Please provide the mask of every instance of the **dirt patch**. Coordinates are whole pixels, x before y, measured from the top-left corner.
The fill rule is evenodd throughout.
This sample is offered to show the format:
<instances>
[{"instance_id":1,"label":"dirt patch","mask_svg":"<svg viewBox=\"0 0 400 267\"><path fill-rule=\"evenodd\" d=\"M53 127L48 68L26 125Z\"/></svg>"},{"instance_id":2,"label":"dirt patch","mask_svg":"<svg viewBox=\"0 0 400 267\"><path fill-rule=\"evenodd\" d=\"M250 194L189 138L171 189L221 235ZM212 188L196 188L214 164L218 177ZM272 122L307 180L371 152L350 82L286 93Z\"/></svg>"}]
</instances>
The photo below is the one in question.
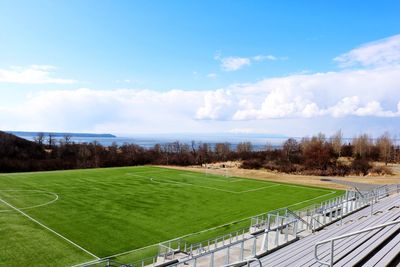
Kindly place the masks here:
<instances>
[{"instance_id":1,"label":"dirt patch","mask_svg":"<svg viewBox=\"0 0 400 267\"><path fill-rule=\"evenodd\" d=\"M274 172L267 170L254 170L242 169L235 167L231 168L227 168L228 170L226 173L230 176L234 176L248 178L270 181L276 182L287 183L311 186L335 189L347 189L346 185L337 184L326 180L330 178L338 180L360 183L377 184L400 184L400 174L397 170L393 176L359 176L337 177L325 177L301 175L296 175ZM183 170L187 170L205 173L206 171L204 167L194 166L187 167L173 166L159 166L162 167ZM206 172L218 174L225 174L225 171L223 172L217 169L208 169ZM399 166L396 167L400 170Z\"/></svg>"}]
</instances>

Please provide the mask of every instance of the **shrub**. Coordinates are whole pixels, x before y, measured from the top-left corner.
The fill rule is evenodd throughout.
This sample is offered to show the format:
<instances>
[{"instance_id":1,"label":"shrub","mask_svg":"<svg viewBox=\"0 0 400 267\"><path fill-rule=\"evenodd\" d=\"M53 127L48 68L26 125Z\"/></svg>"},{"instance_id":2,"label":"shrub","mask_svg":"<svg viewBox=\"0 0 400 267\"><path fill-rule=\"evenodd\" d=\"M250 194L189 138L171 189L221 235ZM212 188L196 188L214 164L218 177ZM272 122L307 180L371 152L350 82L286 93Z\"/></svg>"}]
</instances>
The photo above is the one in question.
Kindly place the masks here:
<instances>
[{"instance_id":1,"label":"shrub","mask_svg":"<svg viewBox=\"0 0 400 267\"><path fill-rule=\"evenodd\" d=\"M369 171L372 167L368 160L360 158L358 158L354 160L351 165L352 172L359 175L360 174L367 175Z\"/></svg>"},{"instance_id":2,"label":"shrub","mask_svg":"<svg viewBox=\"0 0 400 267\"><path fill-rule=\"evenodd\" d=\"M375 166L371 169L371 173L377 174L380 175L393 175L393 173L391 169L386 166Z\"/></svg>"},{"instance_id":3,"label":"shrub","mask_svg":"<svg viewBox=\"0 0 400 267\"><path fill-rule=\"evenodd\" d=\"M244 160L241 165L241 168L246 169L260 169L263 165L263 160L259 159L250 159L248 160Z\"/></svg>"}]
</instances>

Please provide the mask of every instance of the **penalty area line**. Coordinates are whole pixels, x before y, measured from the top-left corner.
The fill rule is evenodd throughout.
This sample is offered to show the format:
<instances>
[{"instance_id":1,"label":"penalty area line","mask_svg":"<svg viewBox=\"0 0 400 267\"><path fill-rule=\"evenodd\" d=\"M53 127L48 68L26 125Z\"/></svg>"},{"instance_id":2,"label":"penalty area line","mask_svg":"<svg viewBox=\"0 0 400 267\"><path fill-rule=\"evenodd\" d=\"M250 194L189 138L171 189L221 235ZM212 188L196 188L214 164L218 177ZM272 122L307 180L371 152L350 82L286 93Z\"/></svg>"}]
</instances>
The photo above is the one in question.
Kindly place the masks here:
<instances>
[{"instance_id":1,"label":"penalty area line","mask_svg":"<svg viewBox=\"0 0 400 267\"><path fill-rule=\"evenodd\" d=\"M153 178L149 178L151 182L162 184L176 184L186 186L190 186L202 188L219 191L229 193L236 194L240 194L252 192L262 190L268 188L279 186L281 186L281 184L276 184L268 186L257 188L241 191L234 191L217 188L206 186L181 182L169 180L158 181Z\"/></svg>"},{"instance_id":2,"label":"penalty area line","mask_svg":"<svg viewBox=\"0 0 400 267\"><path fill-rule=\"evenodd\" d=\"M82 247L74 242L55 231L37 220L27 214L19 209L10 204L4 200L0 198L0 202L4 203L4 204L13 209L24 216L42 227L56 235L74 246L79 249L83 251L93 257L97 259L101 259L99 257Z\"/></svg>"}]
</instances>

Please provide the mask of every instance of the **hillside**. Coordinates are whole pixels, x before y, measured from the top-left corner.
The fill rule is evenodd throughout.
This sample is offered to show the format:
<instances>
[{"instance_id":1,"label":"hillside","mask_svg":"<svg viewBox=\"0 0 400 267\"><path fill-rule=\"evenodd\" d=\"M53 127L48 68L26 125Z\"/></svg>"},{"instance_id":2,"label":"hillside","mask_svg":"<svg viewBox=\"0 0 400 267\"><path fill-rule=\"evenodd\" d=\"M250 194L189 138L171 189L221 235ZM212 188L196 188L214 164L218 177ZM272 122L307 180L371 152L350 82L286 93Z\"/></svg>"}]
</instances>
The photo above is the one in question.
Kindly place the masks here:
<instances>
[{"instance_id":1,"label":"hillside","mask_svg":"<svg viewBox=\"0 0 400 267\"><path fill-rule=\"evenodd\" d=\"M17 171L28 170L31 164L32 160L45 158L46 153L43 147L35 143L16 136L11 134L0 131L0 171Z\"/></svg>"}]
</instances>

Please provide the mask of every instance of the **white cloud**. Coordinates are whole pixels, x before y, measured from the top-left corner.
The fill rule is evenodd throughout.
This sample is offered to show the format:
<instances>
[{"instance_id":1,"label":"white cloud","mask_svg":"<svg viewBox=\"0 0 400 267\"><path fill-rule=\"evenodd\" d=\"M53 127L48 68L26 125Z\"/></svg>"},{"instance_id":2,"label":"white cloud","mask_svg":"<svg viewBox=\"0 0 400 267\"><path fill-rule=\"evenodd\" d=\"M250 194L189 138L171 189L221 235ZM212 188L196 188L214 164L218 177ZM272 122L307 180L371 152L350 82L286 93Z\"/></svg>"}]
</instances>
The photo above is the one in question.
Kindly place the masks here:
<instances>
[{"instance_id":1,"label":"white cloud","mask_svg":"<svg viewBox=\"0 0 400 267\"><path fill-rule=\"evenodd\" d=\"M119 84L141 84L142 82L138 80L134 79L124 79L120 80L116 80L115 82Z\"/></svg>"},{"instance_id":2,"label":"white cloud","mask_svg":"<svg viewBox=\"0 0 400 267\"><path fill-rule=\"evenodd\" d=\"M217 78L217 74L215 73L209 73L207 76L208 78L215 79Z\"/></svg>"},{"instance_id":3,"label":"white cloud","mask_svg":"<svg viewBox=\"0 0 400 267\"><path fill-rule=\"evenodd\" d=\"M238 134L245 134L258 133L258 130L253 128L233 128L228 131L229 133Z\"/></svg>"},{"instance_id":4,"label":"white cloud","mask_svg":"<svg viewBox=\"0 0 400 267\"><path fill-rule=\"evenodd\" d=\"M256 55L258 56L254 56L253 59L253 60L258 61L262 61L269 60L273 61L279 59L275 56L271 55Z\"/></svg>"},{"instance_id":5,"label":"white cloud","mask_svg":"<svg viewBox=\"0 0 400 267\"><path fill-rule=\"evenodd\" d=\"M251 57L222 57L220 53L219 52L214 55L214 59L220 61L221 63L221 69L224 71L236 71L246 66L250 66L252 62L272 61L279 60L285 60L288 58L286 57L282 57L278 58L278 57L271 55L258 55Z\"/></svg>"},{"instance_id":6,"label":"white cloud","mask_svg":"<svg viewBox=\"0 0 400 267\"><path fill-rule=\"evenodd\" d=\"M196 115L196 110L192 107L200 107L202 103L204 92L173 90L164 92L145 90L130 90L126 89L110 90L98 90L82 88L75 90L51 90L36 92L19 105L3 109L0 114L0 129L39 130L72 131L118 132L120 133L151 132L157 129L164 131L189 127Z\"/></svg>"},{"instance_id":7,"label":"white cloud","mask_svg":"<svg viewBox=\"0 0 400 267\"><path fill-rule=\"evenodd\" d=\"M342 117L348 115L353 115L358 108L359 108L360 102L359 97L357 96L354 96L350 97L346 97L342 99L335 105L329 108L327 111L329 113L334 117Z\"/></svg>"},{"instance_id":8,"label":"white cloud","mask_svg":"<svg viewBox=\"0 0 400 267\"><path fill-rule=\"evenodd\" d=\"M249 58L239 57L228 57L226 58L222 58L221 61L221 66L222 70L227 71L235 71L240 69L246 66L250 65L251 61Z\"/></svg>"},{"instance_id":9,"label":"white cloud","mask_svg":"<svg viewBox=\"0 0 400 267\"><path fill-rule=\"evenodd\" d=\"M232 92L221 89L205 93L203 105L198 109L196 115L196 119L210 119L214 120L219 119L225 119L228 114L228 110L232 104L231 93Z\"/></svg>"},{"instance_id":10,"label":"white cloud","mask_svg":"<svg viewBox=\"0 0 400 267\"><path fill-rule=\"evenodd\" d=\"M361 69L348 69L332 72L295 74L284 77L270 78L253 83L237 84L214 90L195 90L191 91L177 90L166 91L121 89L117 90L104 90L88 89L36 91L16 105L10 108L0 107L0 129L33 130L112 132L117 133L174 132L221 132L239 128L246 132L249 128L252 132L272 131L290 135L294 133L305 134L332 128L351 128L357 132L356 126L363 130L368 125L377 131L392 129L398 131L400 120L400 65L391 62L386 65ZM47 72L52 68L42 66L34 68Z\"/></svg>"},{"instance_id":11,"label":"white cloud","mask_svg":"<svg viewBox=\"0 0 400 267\"><path fill-rule=\"evenodd\" d=\"M336 118L348 116L358 116L389 117L400 116L399 110L385 108L381 105L391 106L396 105L400 100L400 80L396 77L400 76L400 66L387 68L380 68L361 71L347 71L320 73L305 75L295 75L279 78L266 79L255 84L235 85L231 94L246 98L246 105L239 105L232 117L235 120L258 120L288 118L308 118L320 116L328 116Z\"/></svg>"},{"instance_id":12,"label":"white cloud","mask_svg":"<svg viewBox=\"0 0 400 267\"><path fill-rule=\"evenodd\" d=\"M72 84L77 82L74 80L68 79L64 79L51 77L51 72L56 68L48 65L33 65L27 68L19 67L12 67L8 69L0 69L0 83L6 83L29 84Z\"/></svg>"},{"instance_id":13,"label":"white cloud","mask_svg":"<svg viewBox=\"0 0 400 267\"><path fill-rule=\"evenodd\" d=\"M108 90L83 89L69 90L51 90L34 92L18 105L14 105L10 108L2 107L0 111L0 129L71 131L83 131L129 133L164 132L186 132L191 131L208 132L228 131L235 128L266 130L273 130L290 135L287 131L296 125L301 129L305 124L304 120L313 118L310 122L316 123L321 117L321 122L333 127L334 120L342 120L349 117L360 118L368 118L369 123L379 123L375 120L400 118L400 82L399 78L400 66L392 66L388 68L320 73L265 79L256 83L233 85L223 89L205 91L199 90L195 91L173 90L162 92L154 90L134 90L130 89ZM317 125L308 126L316 130ZM339 125L344 129L346 125ZM281 127L276 129L270 127Z\"/></svg>"},{"instance_id":14,"label":"white cloud","mask_svg":"<svg viewBox=\"0 0 400 267\"><path fill-rule=\"evenodd\" d=\"M339 56L334 59L336 61L343 67L360 66L385 66L391 64L400 64L400 35L394 35L394 36L369 43L363 45Z\"/></svg>"}]
</instances>

